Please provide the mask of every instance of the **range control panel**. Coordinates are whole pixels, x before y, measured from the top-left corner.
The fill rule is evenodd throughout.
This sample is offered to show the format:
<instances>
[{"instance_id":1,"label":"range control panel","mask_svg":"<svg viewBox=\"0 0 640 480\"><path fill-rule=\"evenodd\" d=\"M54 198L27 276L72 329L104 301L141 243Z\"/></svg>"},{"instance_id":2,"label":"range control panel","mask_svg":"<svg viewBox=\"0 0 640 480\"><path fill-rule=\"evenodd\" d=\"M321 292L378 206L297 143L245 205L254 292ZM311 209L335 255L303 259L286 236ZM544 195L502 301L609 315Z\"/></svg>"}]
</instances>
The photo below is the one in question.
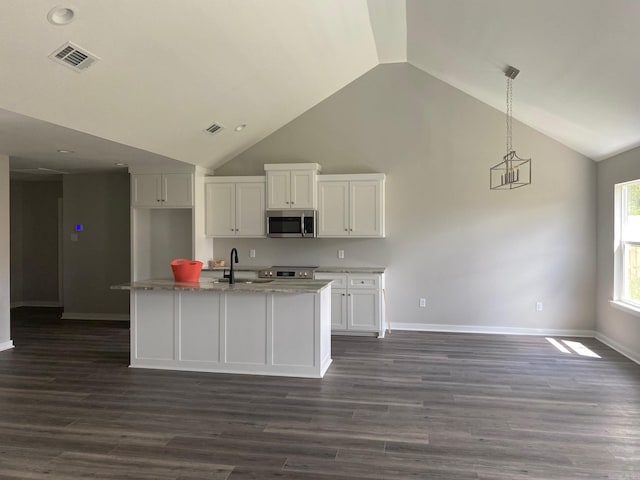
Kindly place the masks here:
<instances>
[{"instance_id":1,"label":"range control panel","mask_svg":"<svg viewBox=\"0 0 640 480\"><path fill-rule=\"evenodd\" d=\"M267 278L290 279L313 279L313 274L314 268L307 267L305 268L293 268L273 267L267 270L260 270L258 273L259 278Z\"/></svg>"}]
</instances>

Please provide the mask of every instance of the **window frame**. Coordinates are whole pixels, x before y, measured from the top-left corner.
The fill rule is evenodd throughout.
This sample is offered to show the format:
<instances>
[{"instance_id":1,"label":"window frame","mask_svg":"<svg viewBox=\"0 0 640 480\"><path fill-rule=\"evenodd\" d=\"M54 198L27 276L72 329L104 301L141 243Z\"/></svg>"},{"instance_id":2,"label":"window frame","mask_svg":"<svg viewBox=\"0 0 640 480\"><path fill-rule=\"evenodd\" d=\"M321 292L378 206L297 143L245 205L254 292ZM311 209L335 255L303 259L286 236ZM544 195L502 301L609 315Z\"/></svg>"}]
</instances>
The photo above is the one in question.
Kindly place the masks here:
<instances>
[{"instance_id":1,"label":"window frame","mask_svg":"<svg viewBox=\"0 0 640 480\"><path fill-rule=\"evenodd\" d=\"M614 289L613 301L635 312L640 312L640 300L635 300L628 297L627 293L629 284L627 262L629 247L640 247L640 238L631 240L626 237L626 229L628 206L628 199L627 190L630 185L640 185L640 179L631 181L615 184L614 212Z\"/></svg>"}]
</instances>

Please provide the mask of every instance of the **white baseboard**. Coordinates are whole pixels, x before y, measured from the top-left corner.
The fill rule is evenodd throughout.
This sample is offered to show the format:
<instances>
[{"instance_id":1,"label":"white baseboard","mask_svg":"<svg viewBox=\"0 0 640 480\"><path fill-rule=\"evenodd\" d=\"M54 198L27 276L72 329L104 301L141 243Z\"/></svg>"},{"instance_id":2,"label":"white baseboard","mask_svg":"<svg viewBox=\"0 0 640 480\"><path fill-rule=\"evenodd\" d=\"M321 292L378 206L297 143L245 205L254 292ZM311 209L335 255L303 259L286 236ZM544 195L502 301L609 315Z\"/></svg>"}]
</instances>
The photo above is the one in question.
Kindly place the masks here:
<instances>
[{"instance_id":1,"label":"white baseboard","mask_svg":"<svg viewBox=\"0 0 640 480\"><path fill-rule=\"evenodd\" d=\"M102 321L106 320L125 321L131 320L129 314L103 313L87 313L67 312L63 312L62 316L61 318L65 320L91 320Z\"/></svg>"},{"instance_id":2,"label":"white baseboard","mask_svg":"<svg viewBox=\"0 0 640 480\"><path fill-rule=\"evenodd\" d=\"M609 347L638 364L640 364L640 353L631 350L608 337L600 332L596 332L595 337L598 340Z\"/></svg>"},{"instance_id":3,"label":"white baseboard","mask_svg":"<svg viewBox=\"0 0 640 480\"><path fill-rule=\"evenodd\" d=\"M10 339L9 341L1 343L0 344L0 351L8 350L14 348L14 345L12 341Z\"/></svg>"},{"instance_id":4,"label":"white baseboard","mask_svg":"<svg viewBox=\"0 0 640 480\"><path fill-rule=\"evenodd\" d=\"M9 303L11 309L15 308L24 307L54 307L58 308L63 306L59 302L53 301L17 301Z\"/></svg>"},{"instance_id":5,"label":"white baseboard","mask_svg":"<svg viewBox=\"0 0 640 480\"><path fill-rule=\"evenodd\" d=\"M427 324L405 323L393 323L389 326L391 331L396 330L433 332L460 333L494 334L511 335L526 335L549 336L594 337L596 333L592 330L578 330L540 329L509 327L487 326L459 325Z\"/></svg>"}]
</instances>

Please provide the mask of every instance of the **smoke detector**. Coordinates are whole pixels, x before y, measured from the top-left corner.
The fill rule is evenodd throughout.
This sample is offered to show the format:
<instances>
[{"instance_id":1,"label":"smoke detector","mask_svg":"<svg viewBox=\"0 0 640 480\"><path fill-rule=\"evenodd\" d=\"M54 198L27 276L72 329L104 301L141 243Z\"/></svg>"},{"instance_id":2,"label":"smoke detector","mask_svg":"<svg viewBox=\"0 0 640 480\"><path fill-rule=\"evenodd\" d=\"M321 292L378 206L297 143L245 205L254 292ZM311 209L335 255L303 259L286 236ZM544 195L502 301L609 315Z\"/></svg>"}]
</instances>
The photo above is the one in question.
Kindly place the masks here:
<instances>
[{"instance_id":1,"label":"smoke detector","mask_svg":"<svg viewBox=\"0 0 640 480\"><path fill-rule=\"evenodd\" d=\"M49 55L50 59L56 62L72 69L77 72L81 72L89 67L94 63L99 60L99 57L76 45L71 42L67 42Z\"/></svg>"},{"instance_id":2,"label":"smoke detector","mask_svg":"<svg viewBox=\"0 0 640 480\"><path fill-rule=\"evenodd\" d=\"M50 10L47 16L48 21L52 24L60 26L65 25L70 23L74 20L75 14L74 10L70 8L66 7L57 6Z\"/></svg>"}]
</instances>

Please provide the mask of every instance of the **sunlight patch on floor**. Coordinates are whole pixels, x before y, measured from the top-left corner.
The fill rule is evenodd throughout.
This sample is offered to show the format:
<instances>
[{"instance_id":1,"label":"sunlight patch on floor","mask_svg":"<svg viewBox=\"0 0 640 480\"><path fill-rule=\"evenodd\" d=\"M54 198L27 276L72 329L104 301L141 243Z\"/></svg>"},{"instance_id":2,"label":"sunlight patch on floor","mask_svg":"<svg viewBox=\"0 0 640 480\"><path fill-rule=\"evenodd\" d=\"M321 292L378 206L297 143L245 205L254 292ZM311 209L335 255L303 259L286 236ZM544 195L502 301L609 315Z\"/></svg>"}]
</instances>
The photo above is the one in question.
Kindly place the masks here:
<instances>
[{"instance_id":1,"label":"sunlight patch on floor","mask_svg":"<svg viewBox=\"0 0 640 480\"><path fill-rule=\"evenodd\" d=\"M561 352L566 354L570 354L575 353L579 355L594 358L601 358L600 356L584 345L580 342L567 340L561 340L561 342L553 338L549 337L545 337L548 342L550 343Z\"/></svg>"}]
</instances>

